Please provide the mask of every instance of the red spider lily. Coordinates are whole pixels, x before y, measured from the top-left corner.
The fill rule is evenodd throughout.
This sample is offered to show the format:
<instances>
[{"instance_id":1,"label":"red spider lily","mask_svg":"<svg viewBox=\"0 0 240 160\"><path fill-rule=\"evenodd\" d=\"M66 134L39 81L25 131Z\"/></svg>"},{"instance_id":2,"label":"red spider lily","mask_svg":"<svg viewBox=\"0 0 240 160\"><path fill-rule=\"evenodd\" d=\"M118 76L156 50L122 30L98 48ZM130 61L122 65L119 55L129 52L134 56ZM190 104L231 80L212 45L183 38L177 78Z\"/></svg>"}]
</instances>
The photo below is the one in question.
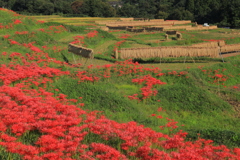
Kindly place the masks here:
<instances>
[{"instance_id":1,"label":"red spider lily","mask_svg":"<svg viewBox=\"0 0 240 160\"><path fill-rule=\"evenodd\" d=\"M11 39L8 39L8 41L9 41L11 45L18 44L16 45L20 45L21 44L16 41Z\"/></svg>"},{"instance_id":2,"label":"red spider lily","mask_svg":"<svg viewBox=\"0 0 240 160\"><path fill-rule=\"evenodd\" d=\"M129 34L124 34L120 36L120 38L125 39L131 37Z\"/></svg>"},{"instance_id":3,"label":"red spider lily","mask_svg":"<svg viewBox=\"0 0 240 160\"><path fill-rule=\"evenodd\" d=\"M220 78L224 77L223 76L222 74L217 74L213 77Z\"/></svg>"},{"instance_id":4,"label":"red spider lily","mask_svg":"<svg viewBox=\"0 0 240 160\"><path fill-rule=\"evenodd\" d=\"M49 77L53 77L55 75L69 74L69 72L63 72L57 69L47 67L45 68L40 67L36 65L32 64L31 66L23 66L19 65L11 66L11 68L6 66L7 65L1 65L0 69L1 69L0 75L0 79L2 80L5 85L7 85L13 82L18 80L23 79L30 77L38 77L41 75L45 75ZM15 52L14 57L16 54Z\"/></svg>"},{"instance_id":5,"label":"red spider lily","mask_svg":"<svg viewBox=\"0 0 240 160\"><path fill-rule=\"evenodd\" d=\"M3 38L5 39L7 39L11 36L9 35L4 35Z\"/></svg>"},{"instance_id":6,"label":"red spider lily","mask_svg":"<svg viewBox=\"0 0 240 160\"><path fill-rule=\"evenodd\" d=\"M74 36L73 39L74 37L74 41L70 43L75 44L81 44L79 43L84 44L84 40L83 42L84 38L83 36Z\"/></svg>"},{"instance_id":7,"label":"red spider lily","mask_svg":"<svg viewBox=\"0 0 240 160\"><path fill-rule=\"evenodd\" d=\"M145 76L141 79L140 78L136 79L132 79L132 82L135 83L142 84L144 81L145 83L147 85L141 88L142 94L141 92L142 96L142 99L146 99L151 97L152 96L156 96L157 92L158 91L151 88L155 85L163 85L167 83L161 81L157 79L152 77L153 76L147 75ZM132 98L131 96L130 98Z\"/></svg>"},{"instance_id":8,"label":"red spider lily","mask_svg":"<svg viewBox=\"0 0 240 160\"><path fill-rule=\"evenodd\" d=\"M22 23L22 21L18 19L16 19L15 21L14 19L14 24L18 24Z\"/></svg>"},{"instance_id":9,"label":"red spider lily","mask_svg":"<svg viewBox=\"0 0 240 160\"><path fill-rule=\"evenodd\" d=\"M136 96L138 96L138 94L134 94L130 96L127 97L131 100L137 100L140 99Z\"/></svg>"},{"instance_id":10,"label":"red spider lily","mask_svg":"<svg viewBox=\"0 0 240 160\"><path fill-rule=\"evenodd\" d=\"M92 38L97 36L98 35L98 31L94 30L95 31L90 32L87 34L87 38Z\"/></svg>"},{"instance_id":11,"label":"red spider lily","mask_svg":"<svg viewBox=\"0 0 240 160\"><path fill-rule=\"evenodd\" d=\"M38 24L41 23L39 24L45 23L45 21L39 20L37 20L37 24Z\"/></svg>"},{"instance_id":12,"label":"red spider lily","mask_svg":"<svg viewBox=\"0 0 240 160\"><path fill-rule=\"evenodd\" d=\"M89 150L87 154L90 152L92 153L90 154L95 154L95 156L96 158L101 160L110 159L116 159L127 160L126 156L121 153L117 150L113 148L103 144L99 143L93 143L91 144L90 145L91 149Z\"/></svg>"},{"instance_id":13,"label":"red spider lily","mask_svg":"<svg viewBox=\"0 0 240 160\"><path fill-rule=\"evenodd\" d=\"M162 76L166 74L164 73L161 73L157 74L157 76Z\"/></svg>"},{"instance_id":14,"label":"red spider lily","mask_svg":"<svg viewBox=\"0 0 240 160\"><path fill-rule=\"evenodd\" d=\"M233 86L233 89L238 89L240 87L236 86Z\"/></svg>"}]
</instances>

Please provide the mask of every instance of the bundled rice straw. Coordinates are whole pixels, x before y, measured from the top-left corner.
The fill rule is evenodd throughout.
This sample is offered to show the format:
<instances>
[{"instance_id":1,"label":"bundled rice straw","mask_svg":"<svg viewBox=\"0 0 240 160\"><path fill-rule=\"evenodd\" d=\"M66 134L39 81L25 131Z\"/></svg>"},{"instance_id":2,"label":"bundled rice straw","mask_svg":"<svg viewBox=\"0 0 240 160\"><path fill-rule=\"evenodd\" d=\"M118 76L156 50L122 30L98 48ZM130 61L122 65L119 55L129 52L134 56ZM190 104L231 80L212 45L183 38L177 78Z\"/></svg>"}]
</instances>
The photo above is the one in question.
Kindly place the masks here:
<instances>
[{"instance_id":1,"label":"bundled rice straw","mask_svg":"<svg viewBox=\"0 0 240 160\"><path fill-rule=\"evenodd\" d=\"M220 47L222 48L220 48L222 53L227 52L240 51L240 44L232 44L230 45L225 45Z\"/></svg>"},{"instance_id":2,"label":"bundled rice straw","mask_svg":"<svg viewBox=\"0 0 240 160\"><path fill-rule=\"evenodd\" d=\"M219 27L215 26L208 26L210 27L202 26L198 25L197 27L186 28L186 30L203 30L216 29Z\"/></svg>"},{"instance_id":3,"label":"bundled rice straw","mask_svg":"<svg viewBox=\"0 0 240 160\"><path fill-rule=\"evenodd\" d=\"M177 33L177 31L166 31L166 34L169 35L176 35Z\"/></svg>"},{"instance_id":4,"label":"bundled rice straw","mask_svg":"<svg viewBox=\"0 0 240 160\"><path fill-rule=\"evenodd\" d=\"M123 26L152 26L150 25L154 26L165 25L167 24L169 25L178 24L184 24L191 23L191 21L173 21L175 22L171 21L126 21L128 22L124 21L116 21L114 22L110 22L105 24L108 26L116 25Z\"/></svg>"},{"instance_id":5,"label":"bundled rice straw","mask_svg":"<svg viewBox=\"0 0 240 160\"><path fill-rule=\"evenodd\" d=\"M121 59L134 58L148 58L161 57L159 58L168 57L181 57L185 56L192 57L208 57L215 58L219 56L219 47L191 47L184 46L180 47L162 47L142 48L134 48L128 49L130 48L121 49L120 52L121 52L120 57Z\"/></svg>"},{"instance_id":6,"label":"bundled rice straw","mask_svg":"<svg viewBox=\"0 0 240 160\"><path fill-rule=\"evenodd\" d=\"M92 59L94 58L94 54L92 49L87 48L73 44L69 43L68 47L68 51L74 53L74 54L79 55L83 57Z\"/></svg>"},{"instance_id":7,"label":"bundled rice straw","mask_svg":"<svg viewBox=\"0 0 240 160\"><path fill-rule=\"evenodd\" d=\"M128 18L120 18L121 21L133 21L135 19L132 17Z\"/></svg>"}]
</instances>

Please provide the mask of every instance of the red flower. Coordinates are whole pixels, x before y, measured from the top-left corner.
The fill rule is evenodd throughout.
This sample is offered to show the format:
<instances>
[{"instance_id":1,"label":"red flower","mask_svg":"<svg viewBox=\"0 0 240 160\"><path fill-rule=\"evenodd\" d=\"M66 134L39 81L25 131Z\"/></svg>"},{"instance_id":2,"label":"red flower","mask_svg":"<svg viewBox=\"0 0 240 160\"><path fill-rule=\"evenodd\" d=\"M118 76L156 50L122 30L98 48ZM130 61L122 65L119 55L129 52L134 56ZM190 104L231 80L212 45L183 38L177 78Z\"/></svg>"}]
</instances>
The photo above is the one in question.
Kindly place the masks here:
<instances>
[{"instance_id":1,"label":"red flower","mask_svg":"<svg viewBox=\"0 0 240 160\"><path fill-rule=\"evenodd\" d=\"M10 35L4 35L4 36L2 37L6 39L10 37Z\"/></svg>"},{"instance_id":2,"label":"red flower","mask_svg":"<svg viewBox=\"0 0 240 160\"><path fill-rule=\"evenodd\" d=\"M17 18L14 22L14 24L18 24L22 23L22 21L18 19Z\"/></svg>"}]
</instances>

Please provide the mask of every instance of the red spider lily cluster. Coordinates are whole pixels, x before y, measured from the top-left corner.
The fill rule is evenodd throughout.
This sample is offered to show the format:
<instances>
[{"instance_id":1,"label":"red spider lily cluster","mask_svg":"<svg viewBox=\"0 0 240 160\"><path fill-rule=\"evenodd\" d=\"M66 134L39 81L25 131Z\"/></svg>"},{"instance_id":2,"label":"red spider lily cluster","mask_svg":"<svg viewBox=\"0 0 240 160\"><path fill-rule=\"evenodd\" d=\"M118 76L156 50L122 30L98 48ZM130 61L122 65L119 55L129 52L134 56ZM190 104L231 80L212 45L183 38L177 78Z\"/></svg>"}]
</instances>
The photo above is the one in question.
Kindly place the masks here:
<instances>
[{"instance_id":1,"label":"red spider lily cluster","mask_svg":"<svg viewBox=\"0 0 240 160\"><path fill-rule=\"evenodd\" d=\"M74 38L74 41L70 43L75 44L84 44L84 40L83 42L84 38L84 36L78 36L80 35L72 37Z\"/></svg>"},{"instance_id":2,"label":"red spider lily cluster","mask_svg":"<svg viewBox=\"0 0 240 160\"><path fill-rule=\"evenodd\" d=\"M20 31L22 32L16 31L15 34L24 35L24 34L28 34L30 32L26 31Z\"/></svg>"},{"instance_id":3,"label":"red spider lily cluster","mask_svg":"<svg viewBox=\"0 0 240 160\"><path fill-rule=\"evenodd\" d=\"M0 8L0 11L3 11L9 14L9 15L16 16L21 16L19 14L11 10L6 9L4 8Z\"/></svg>"},{"instance_id":4,"label":"red spider lily cluster","mask_svg":"<svg viewBox=\"0 0 240 160\"><path fill-rule=\"evenodd\" d=\"M116 42L114 48L114 53L117 49L118 48L122 45L120 44L122 44L127 40L124 40Z\"/></svg>"},{"instance_id":5,"label":"red spider lily cluster","mask_svg":"<svg viewBox=\"0 0 240 160\"><path fill-rule=\"evenodd\" d=\"M95 31L92 31L88 33L87 34L87 38L92 38L97 36L98 35L98 31L94 30Z\"/></svg>"},{"instance_id":6,"label":"red spider lily cluster","mask_svg":"<svg viewBox=\"0 0 240 160\"><path fill-rule=\"evenodd\" d=\"M225 75L223 74L226 69L221 69L223 70L217 69L219 70L202 70L203 73L208 75L209 78L210 76L213 80L213 82L211 82L211 83L219 85L219 81L220 83L221 81L223 86L224 84L223 82L227 81L228 78L233 76L229 75Z\"/></svg>"},{"instance_id":7,"label":"red spider lily cluster","mask_svg":"<svg viewBox=\"0 0 240 160\"><path fill-rule=\"evenodd\" d=\"M98 67L100 71L96 73L95 66L91 65L87 71L77 71L73 73L59 69L53 68L49 65L53 63L61 67L63 66L72 67L66 63L59 61L49 56L47 52L53 50L57 54L62 50L66 50L66 48L59 46L39 46L36 42L24 43L20 43L14 40L14 35L4 35L5 41L15 47L22 48L29 53L9 52L1 52L1 58L6 59L10 59L11 63L0 65L0 81L2 84L0 87L0 146L4 148L9 154L14 153L20 155L21 159L32 160L73 160L77 159L88 160L124 160L131 159L154 160L165 160L202 159L202 160L213 159L223 160L228 159L237 160L240 156L240 149L236 148L232 150L223 145L219 146L214 146L211 140L198 139L195 143L185 139L187 133L182 131L169 135L158 132L140 125L135 122L121 123L108 119L99 111L86 111L82 107L87 107L82 101L82 97L78 99L67 99L67 95L61 94L59 90L52 88L50 92L46 90L47 86L51 86L52 82L59 79L62 75L79 79L79 83L84 83L88 81L97 83L101 79L106 79L112 76L122 76L143 75L132 79L132 82L144 85L142 89L142 98L145 99L158 93L153 87L166 84L164 82L146 73L150 73L157 76L172 75L186 75L186 72L171 72L163 74L159 68L149 67L145 67L129 60L121 62L117 62L112 65L105 65ZM37 32L45 32L55 34L65 30L62 26L53 26L46 29L41 29ZM164 118L169 122L159 128L172 130L177 128L175 120ZM93 142L92 135L99 136L103 142ZM154 114L153 118L163 119L163 116ZM32 140L30 135L34 135L37 137ZM33 141L25 143L24 139ZM74 37L76 39L85 39L81 37ZM111 145L110 141L118 145ZM6 10L0 8L0 12ZM162 108L157 111L161 112Z\"/></svg>"},{"instance_id":8,"label":"red spider lily cluster","mask_svg":"<svg viewBox=\"0 0 240 160\"><path fill-rule=\"evenodd\" d=\"M124 34L120 36L120 38L125 39L130 38L128 37L132 37L128 34Z\"/></svg>"},{"instance_id":9,"label":"red spider lily cluster","mask_svg":"<svg viewBox=\"0 0 240 160\"><path fill-rule=\"evenodd\" d=\"M38 24L42 24L46 22L44 21L38 20L37 23Z\"/></svg>"},{"instance_id":10,"label":"red spider lily cluster","mask_svg":"<svg viewBox=\"0 0 240 160\"><path fill-rule=\"evenodd\" d=\"M41 28L37 30L41 31L45 33L52 34L53 32L56 33L60 33L68 30L63 26L61 25L57 26L50 26L47 28Z\"/></svg>"},{"instance_id":11,"label":"red spider lily cluster","mask_svg":"<svg viewBox=\"0 0 240 160\"><path fill-rule=\"evenodd\" d=\"M132 82L135 83L140 84L145 83L146 86L145 86L141 88L142 94L141 92L142 96L142 99L146 99L151 97L152 96L156 96L158 92L156 89L153 89L154 84L155 85L163 85L167 83L161 81L161 80L155 78L150 75L146 75L141 78L133 79L132 78ZM133 98L129 97L131 98L129 99L135 99ZM136 95L132 96L135 97L136 97Z\"/></svg>"}]
</instances>

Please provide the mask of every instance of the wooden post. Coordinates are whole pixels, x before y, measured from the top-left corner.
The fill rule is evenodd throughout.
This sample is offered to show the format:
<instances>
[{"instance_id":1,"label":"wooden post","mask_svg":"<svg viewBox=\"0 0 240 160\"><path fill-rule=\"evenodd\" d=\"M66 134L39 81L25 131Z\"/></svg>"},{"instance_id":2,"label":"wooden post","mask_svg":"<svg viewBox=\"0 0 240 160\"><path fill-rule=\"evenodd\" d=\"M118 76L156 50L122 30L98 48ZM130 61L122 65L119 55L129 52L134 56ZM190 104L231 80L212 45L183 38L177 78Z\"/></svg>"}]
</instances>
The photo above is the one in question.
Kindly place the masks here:
<instances>
[{"instance_id":1,"label":"wooden post","mask_svg":"<svg viewBox=\"0 0 240 160\"><path fill-rule=\"evenodd\" d=\"M118 49L116 47L115 55L115 59L118 59Z\"/></svg>"},{"instance_id":2,"label":"wooden post","mask_svg":"<svg viewBox=\"0 0 240 160\"><path fill-rule=\"evenodd\" d=\"M168 34L165 34L165 40L168 40Z\"/></svg>"}]
</instances>

